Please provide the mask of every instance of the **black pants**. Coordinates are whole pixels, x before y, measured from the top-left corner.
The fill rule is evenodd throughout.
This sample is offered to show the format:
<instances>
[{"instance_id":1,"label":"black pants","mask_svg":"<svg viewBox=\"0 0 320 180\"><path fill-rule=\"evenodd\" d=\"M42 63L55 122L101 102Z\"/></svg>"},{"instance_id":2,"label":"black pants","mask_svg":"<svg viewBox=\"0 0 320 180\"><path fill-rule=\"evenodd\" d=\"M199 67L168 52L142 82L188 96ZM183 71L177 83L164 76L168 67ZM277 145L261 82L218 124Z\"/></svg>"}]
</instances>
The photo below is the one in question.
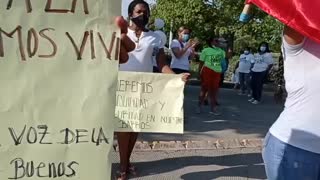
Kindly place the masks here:
<instances>
[{"instance_id":1,"label":"black pants","mask_svg":"<svg viewBox=\"0 0 320 180\"><path fill-rule=\"evenodd\" d=\"M250 73L241 73L240 71L239 75L240 87L242 93L248 93L249 95L250 91L250 86L251 88L250 79Z\"/></svg>"},{"instance_id":2,"label":"black pants","mask_svg":"<svg viewBox=\"0 0 320 180\"><path fill-rule=\"evenodd\" d=\"M176 74L189 73L189 71L187 70L175 68L172 68L172 72L173 70Z\"/></svg>"},{"instance_id":3,"label":"black pants","mask_svg":"<svg viewBox=\"0 0 320 180\"><path fill-rule=\"evenodd\" d=\"M263 84L266 72L265 71L263 72L252 72L251 89L252 87L252 96L255 100L260 101L261 101L262 92L263 88Z\"/></svg>"},{"instance_id":4,"label":"black pants","mask_svg":"<svg viewBox=\"0 0 320 180\"><path fill-rule=\"evenodd\" d=\"M153 66L153 72L156 73L160 73L159 69L157 68L159 67Z\"/></svg>"}]
</instances>

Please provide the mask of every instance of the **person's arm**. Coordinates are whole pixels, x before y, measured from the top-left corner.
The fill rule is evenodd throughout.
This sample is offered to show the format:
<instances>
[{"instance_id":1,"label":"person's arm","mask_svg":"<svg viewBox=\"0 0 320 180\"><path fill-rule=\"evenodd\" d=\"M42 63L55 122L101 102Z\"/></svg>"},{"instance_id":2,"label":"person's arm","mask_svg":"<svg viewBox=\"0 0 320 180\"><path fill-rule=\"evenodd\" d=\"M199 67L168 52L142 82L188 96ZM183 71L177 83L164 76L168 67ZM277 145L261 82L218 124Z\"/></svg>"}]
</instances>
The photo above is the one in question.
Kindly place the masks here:
<instances>
[{"instance_id":1,"label":"person's arm","mask_svg":"<svg viewBox=\"0 0 320 180\"><path fill-rule=\"evenodd\" d=\"M228 48L228 50L226 54L226 58L229 59L231 59L233 55L233 52L231 48Z\"/></svg>"},{"instance_id":2,"label":"person's arm","mask_svg":"<svg viewBox=\"0 0 320 180\"><path fill-rule=\"evenodd\" d=\"M157 54L156 58L158 67L160 72L168 74L175 74L172 70L166 63L166 57L164 51L164 50L162 47ZM182 79L185 83L188 79L188 77L191 75L188 73L183 73Z\"/></svg>"},{"instance_id":3,"label":"person's arm","mask_svg":"<svg viewBox=\"0 0 320 180\"><path fill-rule=\"evenodd\" d=\"M166 57L164 51L164 49L162 48L160 49L159 50L159 51L156 57L158 67L160 72L170 74L175 74L171 69L166 63Z\"/></svg>"},{"instance_id":4,"label":"person's arm","mask_svg":"<svg viewBox=\"0 0 320 180\"><path fill-rule=\"evenodd\" d=\"M122 64L127 62L129 58L128 53L129 52L133 51L135 48L135 43L126 35L127 33L128 24L127 21L124 20L123 17L119 16L117 18L116 16L115 22L117 25L121 30L121 44L120 46L119 63Z\"/></svg>"},{"instance_id":5,"label":"person's arm","mask_svg":"<svg viewBox=\"0 0 320 180\"><path fill-rule=\"evenodd\" d=\"M284 29L284 38L286 42L290 45L297 45L302 43L305 37L301 34L288 26L285 26Z\"/></svg>"},{"instance_id":6,"label":"person's arm","mask_svg":"<svg viewBox=\"0 0 320 180\"><path fill-rule=\"evenodd\" d=\"M192 48L190 53L189 60L191 60L195 58L196 54L195 55L195 50L196 49Z\"/></svg>"},{"instance_id":7,"label":"person's arm","mask_svg":"<svg viewBox=\"0 0 320 180\"><path fill-rule=\"evenodd\" d=\"M205 50L202 50L202 51L199 58L200 62L199 63L198 71L199 75L201 74L204 64L206 56L206 54Z\"/></svg>"},{"instance_id":8,"label":"person's arm","mask_svg":"<svg viewBox=\"0 0 320 180\"><path fill-rule=\"evenodd\" d=\"M266 71L266 72L270 72L270 71L273 66L274 62L273 57L271 53L268 54L270 55L266 58L268 58L267 63L268 61L268 67Z\"/></svg>"},{"instance_id":9,"label":"person's arm","mask_svg":"<svg viewBox=\"0 0 320 180\"><path fill-rule=\"evenodd\" d=\"M235 74L236 70L239 66L240 61L238 61L235 66L233 73Z\"/></svg>"},{"instance_id":10,"label":"person's arm","mask_svg":"<svg viewBox=\"0 0 320 180\"><path fill-rule=\"evenodd\" d=\"M196 47L194 46L197 44L189 41L185 46L186 47L181 48L181 45L179 41L178 43L177 39L175 42L174 40L171 48L172 52L177 59L178 57L178 59L182 57L189 49L190 48Z\"/></svg>"},{"instance_id":11,"label":"person's arm","mask_svg":"<svg viewBox=\"0 0 320 180\"><path fill-rule=\"evenodd\" d=\"M198 73L201 74L203 66L204 66L204 62L202 61L199 62Z\"/></svg>"}]
</instances>

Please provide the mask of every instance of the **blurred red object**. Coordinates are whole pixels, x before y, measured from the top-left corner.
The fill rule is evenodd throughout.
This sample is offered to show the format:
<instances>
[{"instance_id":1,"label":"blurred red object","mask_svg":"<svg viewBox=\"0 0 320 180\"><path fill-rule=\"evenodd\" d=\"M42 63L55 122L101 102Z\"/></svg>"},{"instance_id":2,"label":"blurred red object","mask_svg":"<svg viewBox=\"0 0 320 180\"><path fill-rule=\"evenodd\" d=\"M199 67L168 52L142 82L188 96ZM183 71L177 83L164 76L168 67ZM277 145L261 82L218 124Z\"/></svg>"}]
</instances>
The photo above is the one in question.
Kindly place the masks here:
<instances>
[{"instance_id":1,"label":"blurred red object","mask_svg":"<svg viewBox=\"0 0 320 180\"><path fill-rule=\"evenodd\" d=\"M260 8L267 13L281 21L283 23L299 32L304 35L320 43L320 0L247 0L246 3L250 3L254 4Z\"/></svg>"}]
</instances>

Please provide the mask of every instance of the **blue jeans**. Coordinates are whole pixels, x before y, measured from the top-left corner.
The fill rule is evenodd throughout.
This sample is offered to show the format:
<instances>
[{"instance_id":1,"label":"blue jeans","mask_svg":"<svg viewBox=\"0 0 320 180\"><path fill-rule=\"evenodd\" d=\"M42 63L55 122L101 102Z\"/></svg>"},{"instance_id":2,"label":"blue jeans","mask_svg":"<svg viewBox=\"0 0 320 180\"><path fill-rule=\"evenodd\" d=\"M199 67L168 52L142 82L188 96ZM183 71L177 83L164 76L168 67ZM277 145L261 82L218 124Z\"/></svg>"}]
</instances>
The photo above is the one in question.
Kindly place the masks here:
<instances>
[{"instance_id":1,"label":"blue jeans","mask_svg":"<svg viewBox=\"0 0 320 180\"><path fill-rule=\"evenodd\" d=\"M269 132L265 139L263 151L263 157L265 165L266 173L269 180L320 180L320 154L313 153L305 150L294 147L279 140L273 136Z\"/></svg>"}]
</instances>

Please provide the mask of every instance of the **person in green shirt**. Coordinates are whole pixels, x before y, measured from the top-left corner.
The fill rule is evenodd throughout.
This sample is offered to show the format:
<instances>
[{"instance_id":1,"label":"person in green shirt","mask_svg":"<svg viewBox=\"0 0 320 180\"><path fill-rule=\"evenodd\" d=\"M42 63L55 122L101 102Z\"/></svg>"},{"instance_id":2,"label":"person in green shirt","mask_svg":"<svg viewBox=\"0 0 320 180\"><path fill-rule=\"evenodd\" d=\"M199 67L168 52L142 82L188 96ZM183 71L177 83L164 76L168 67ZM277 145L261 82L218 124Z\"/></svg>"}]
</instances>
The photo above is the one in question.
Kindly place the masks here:
<instances>
[{"instance_id":1,"label":"person in green shirt","mask_svg":"<svg viewBox=\"0 0 320 180\"><path fill-rule=\"evenodd\" d=\"M200 57L199 72L201 80L201 89L199 97L199 101L198 106L197 113L201 113L201 108L204 102L206 94L208 93L210 101L211 109L210 113L216 115L220 115L220 114L217 110L217 102L216 102L218 90L219 90L219 85L221 77L222 69L222 63L223 61L226 57L225 51L222 49L217 47L218 43L218 39L214 38L209 38L207 42L209 47L205 48L201 53Z\"/></svg>"}]
</instances>

